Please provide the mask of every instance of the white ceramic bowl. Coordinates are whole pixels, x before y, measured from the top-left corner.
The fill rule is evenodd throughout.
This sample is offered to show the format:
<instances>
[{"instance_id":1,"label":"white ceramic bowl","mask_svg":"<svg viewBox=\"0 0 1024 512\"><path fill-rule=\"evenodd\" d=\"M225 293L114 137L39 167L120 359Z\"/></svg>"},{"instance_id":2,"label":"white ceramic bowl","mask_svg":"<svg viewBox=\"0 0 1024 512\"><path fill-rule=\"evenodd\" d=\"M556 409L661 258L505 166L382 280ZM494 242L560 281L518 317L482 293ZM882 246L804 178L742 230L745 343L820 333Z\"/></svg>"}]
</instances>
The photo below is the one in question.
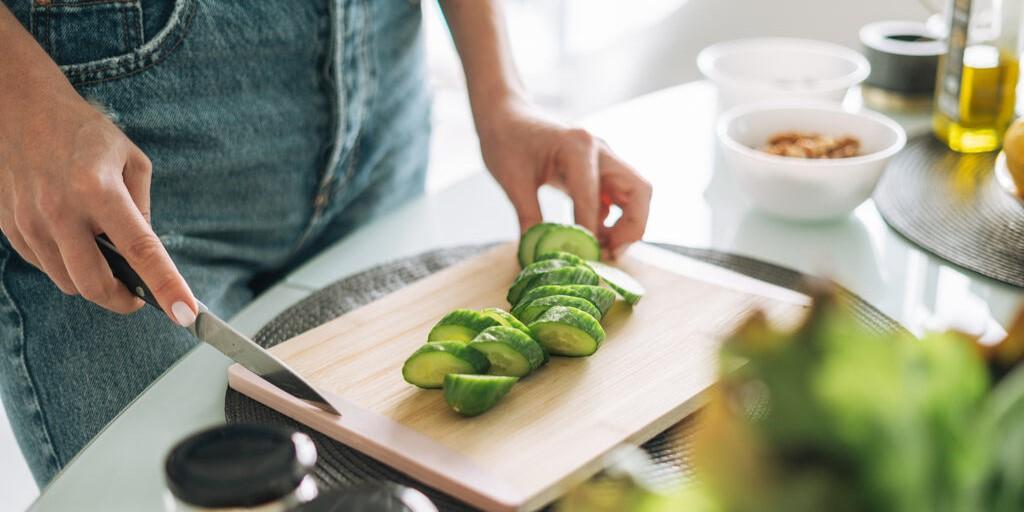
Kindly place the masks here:
<instances>
[{"instance_id":1,"label":"white ceramic bowl","mask_svg":"<svg viewBox=\"0 0 1024 512\"><path fill-rule=\"evenodd\" d=\"M782 218L794 220L826 220L845 216L868 198L891 157L904 147L907 138L901 126L887 117L869 111L849 112L836 105L819 102L769 102L739 106L724 113L717 123L717 134L724 158L737 185L756 208ZM775 133L794 130L836 136L854 136L861 143L859 156L837 159L809 159L772 155L758 149Z\"/></svg>"},{"instance_id":2,"label":"white ceramic bowl","mask_svg":"<svg viewBox=\"0 0 1024 512\"><path fill-rule=\"evenodd\" d=\"M869 75L870 67L868 62L860 53L840 45L821 41L789 38L754 38L722 42L703 49L698 56L698 66L702 73L717 85L719 92L719 105L723 109L743 103L777 99L803 99L841 102L849 89L863 81Z\"/></svg>"}]
</instances>

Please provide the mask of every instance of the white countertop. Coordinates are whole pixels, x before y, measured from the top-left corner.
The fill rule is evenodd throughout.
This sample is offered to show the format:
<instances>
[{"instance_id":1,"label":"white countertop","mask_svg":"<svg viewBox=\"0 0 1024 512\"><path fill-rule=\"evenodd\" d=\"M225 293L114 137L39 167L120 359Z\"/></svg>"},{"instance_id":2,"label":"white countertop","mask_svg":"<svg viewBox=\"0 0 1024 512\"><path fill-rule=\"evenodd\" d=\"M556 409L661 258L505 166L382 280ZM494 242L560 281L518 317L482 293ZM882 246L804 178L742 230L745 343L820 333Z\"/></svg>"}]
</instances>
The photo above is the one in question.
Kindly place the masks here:
<instances>
[{"instance_id":1,"label":"white countertop","mask_svg":"<svg viewBox=\"0 0 1024 512\"><path fill-rule=\"evenodd\" d=\"M732 251L814 274L830 276L914 331L954 325L965 331L998 335L1021 300L1021 291L960 270L915 248L886 226L870 200L846 220L828 224L795 224L772 219L750 210L735 193L717 155L712 132L715 104L715 90L706 82L695 82L648 95L611 108L584 121L584 125L609 142L613 149L643 173L656 187L646 240ZM187 434L224 421L223 404L228 360L209 346L200 346L171 368L80 453L42 493L32 510L155 510L161 506L163 458L170 446ZM502 192L483 170L443 191L423 197L369 224L321 254L251 304L231 321L241 331L251 334L285 308L331 282L377 264L433 248L514 238L517 234L515 217ZM558 192L543 191L542 207L548 219L569 221L572 207ZM921 119L901 119L912 133L921 129Z\"/></svg>"}]
</instances>

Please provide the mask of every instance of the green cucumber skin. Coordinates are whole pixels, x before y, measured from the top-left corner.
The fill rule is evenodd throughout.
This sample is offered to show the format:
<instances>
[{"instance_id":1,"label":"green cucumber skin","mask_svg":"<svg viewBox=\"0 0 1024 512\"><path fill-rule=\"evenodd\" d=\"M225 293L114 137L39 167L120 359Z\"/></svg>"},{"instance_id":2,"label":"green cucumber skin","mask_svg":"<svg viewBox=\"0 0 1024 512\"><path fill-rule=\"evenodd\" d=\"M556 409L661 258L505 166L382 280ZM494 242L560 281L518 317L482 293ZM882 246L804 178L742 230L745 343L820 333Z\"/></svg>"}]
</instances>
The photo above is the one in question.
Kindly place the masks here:
<instances>
[{"instance_id":1,"label":"green cucumber skin","mask_svg":"<svg viewBox=\"0 0 1024 512\"><path fill-rule=\"evenodd\" d=\"M427 338L427 342L440 341L460 341L467 343L480 332L489 327L501 325L496 319L474 310L464 309L456 309L444 316L431 330Z\"/></svg>"},{"instance_id":2,"label":"green cucumber skin","mask_svg":"<svg viewBox=\"0 0 1024 512\"><path fill-rule=\"evenodd\" d=\"M548 230L559 225L555 223L538 223L524 232L520 239L518 254L518 258L520 265L524 268L534 261L535 252L535 248L538 241Z\"/></svg>"},{"instance_id":3,"label":"green cucumber skin","mask_svg":"<svg viewBox=\"0 0 1024 512\"><path fill-rule=\"evenodd\" d=\"M489 358L489 363L491 356L487 345L501 345L507 347L520 356L526 362L526 367L523 372L518 372L509 376L522 377L544 364L545 360L545 353L543 349L533 337L513 327L500 326L489 328L483 331L469 343L468 347L476 349ZM490 370L496 370L496 365L492 363Z\"/></svg>"},{"instance_id":4,"label":"green cucumber skin","mask_svg":"<svg viewBox=\"0 0 1024 512\"><path fill-rule=\"evenodd\" d=\"M605 339L606 334L598 321L583 311L571 307L561 306L555 306L549 309L536 320L529 324L536 340L547 350L554 355L577 356L588 356L594 353ZM568 349L562 349L561 339L564 335L578 338L578 342Z\"/></svg>"},{"instance_id":5,"label":"green cucumber skin","mask_svg":"<svg viewBox=\"0 0 1024 512\"><path fill-rule=\"evenodd\" d=\"M449 374L445 376L443 384L445 402L456 412L464 416L476 416L493 408L512 388L518 379L514 377L503 376L483 375Z\"/></svg>"},{"instance_id":6,"label":"green cucumber skin","mask_svg":"<svg viewBox=\"0 0 1024 512\"><path fill-rule=\"evenodd\" d=\"M536 256L534 262L553 260L560 260L565 261L573 265L584 265L588 263L583 259L573 254L562 251L554 251L552 252L547 252Z\"/></svg>"},{"instance_id":7,"label":"green cucumber skin","mask_svg":"<svg viewBox=\"0 0 1024 512\"><path fill-rule=\"evenodd\" d=\"M506 298L510 304L514 304L523 291L532 283L534 279L546 273L572 266L570 263L559 260L548 260L540 262L534 262L528 265L520 271L510 288Z\"/></svg>"},{"instance_id":8,"label":"green cucumber skin","mask_svg":"<svg viewBox=\"0 0 1024 512\"><path fill-rule=\"evenodd\" d=\"M542 297L528 303L522 303L516 306L512 313L518 317L523 323L529 324L535 320L546 311L552 307L557 306L564 306L573 307L581 310L589 314L600 322L603 316L600 310L593 303L586 299L578 297L565 295L550 295L552 296Z\"/></svg>"},{"instance_id":9,"label":"green cucumber skin","mask_svg":"<svg viewBox=\"0 0 1024 512\"><path fill-rule=\"evenodd\" d=\"M532 279L517 298L521 297L533 289L538 287L550 285L588 285L595 286L599 285L600 280L597 274L587 266L570 266L541 274ZM511 301L510 304L517 304Z\"/></svg>"},{"instance_id":10,"label":"green cucumber skin","mask_svg":"<svg viewBox=\"0 0 1024 512\"><path fill-rule=\"evenodd\" d=\"M487 308L480 311L480 312L493 318L503 325L510 327L513 327L529 335L531 334L528 326L515 316L510 313L498 308Z\"/></svg>"},{"instance_id":11,"label":"green cucumber skin","mask_svg":"<svg viewBox=\"0 0 1024 512\"><path fill-rule=\"evenodd\" d=\"M534 250L534 258L538 255L550 252L566 252L577 256L585 260L595 261L600 259L600 246L597 240L591 232L582 226L562 224L550 227L537 240Z\"/></svg>"},{"instance_id":12,"label":"green cucumber skin","mask_svg":"<svg viewBox=\"0 0 1024 512\"><path fill-rule=\"evenodd\" d=\"M417 349L405 362L402 370L403 378L408 382L419 387L429 389L442 387L444 376L451 372L439 373L433 368L427 367L433 362L442 359L452 364L454 373L485 373L489 368L489 362L485 355L461 342L451 341L441 341L439 342L429 342Z\"/></svg>"},{"instance_id":13,"label":"green cucumber skin","mask_svg":"<svg viewBox=\"0 0 1024 512\"><path fill-rule=\"evenodd\" d=\"M614 302L616 297L614 292L608 289L597 286L587 285L547 285L534 288L523 294L518 303L527 303L540 298L553 295L567 295L582 298L588 300L592 303L601 311L602 315L606 315Z\"/></svg>"},{"instance_id":14,"label":"green cucumber skin","mask_svg":"<svg viewBox=\"0 0 1024 512\"><path fill-rule=\"evenodd\" d=\"M618 268L598 262L590 262L588 265L601 279L606 284L623 298L629 305L636 305L641 299L645 293L643 286L634 278L624 271Z\"/></svg>"}]
</instances>

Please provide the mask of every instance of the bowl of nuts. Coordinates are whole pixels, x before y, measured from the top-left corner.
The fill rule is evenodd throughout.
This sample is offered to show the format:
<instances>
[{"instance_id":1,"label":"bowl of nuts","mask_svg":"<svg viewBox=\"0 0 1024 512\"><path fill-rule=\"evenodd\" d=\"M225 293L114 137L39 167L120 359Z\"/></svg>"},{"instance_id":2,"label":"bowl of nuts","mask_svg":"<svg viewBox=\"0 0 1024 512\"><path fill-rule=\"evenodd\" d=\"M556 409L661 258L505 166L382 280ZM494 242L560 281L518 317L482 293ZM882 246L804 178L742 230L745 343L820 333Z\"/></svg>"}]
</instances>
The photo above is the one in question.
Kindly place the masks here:
<instances>
[{"instance_id":1,"label":"bowl of nuts","mask_svg":"<svg viewBox=\"0 0 1024 512\"><path fill-rule=\"evenodd\" d=\"M906 134L898 123L880 114L864 110L852 112L830 103L788 101L752 104L736 107L724 113L717 123L717 134L725 162L739 187L755 208L776 216L793 220L826 220L844 217L869 198L888 162L906 143Z\"/></svg>"}]
</instances>

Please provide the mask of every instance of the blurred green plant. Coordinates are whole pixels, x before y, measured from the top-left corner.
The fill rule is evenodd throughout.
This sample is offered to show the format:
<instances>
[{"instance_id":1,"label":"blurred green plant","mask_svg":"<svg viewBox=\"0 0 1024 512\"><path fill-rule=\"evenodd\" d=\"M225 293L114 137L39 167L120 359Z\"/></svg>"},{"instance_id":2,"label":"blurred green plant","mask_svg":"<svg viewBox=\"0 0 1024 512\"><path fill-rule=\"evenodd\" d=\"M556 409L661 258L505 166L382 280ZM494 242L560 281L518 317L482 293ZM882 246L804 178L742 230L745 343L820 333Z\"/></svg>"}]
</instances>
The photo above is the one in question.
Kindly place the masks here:
<instances>
[{"instance_id":1,"label":"blurred green plant","mask_svg":"<svg viewBox=\"0 0 1024 512\"><path fill-rule=\"evenodd\" d=\"M932 333L919 340L899 333L879 333L858 322L850 308L828 289L815 291L813 305L804 323L790 333L772 328L763 314L755 313L725 341L720 353L720 380L712 390L710 403L700 414L693 459L697 476L681 488L668 492L655 491L624 475L583 485L560 503L562 512L627 510L650 512L685 510L699 512L798 511L918 511L961 512L983 510L999 512L1024 511L1024 366L1017 365L1024 355L1024 315L1015 322L1004 342L985 348L971 338L957 332Z\"/></svg>"}]
</instances>

